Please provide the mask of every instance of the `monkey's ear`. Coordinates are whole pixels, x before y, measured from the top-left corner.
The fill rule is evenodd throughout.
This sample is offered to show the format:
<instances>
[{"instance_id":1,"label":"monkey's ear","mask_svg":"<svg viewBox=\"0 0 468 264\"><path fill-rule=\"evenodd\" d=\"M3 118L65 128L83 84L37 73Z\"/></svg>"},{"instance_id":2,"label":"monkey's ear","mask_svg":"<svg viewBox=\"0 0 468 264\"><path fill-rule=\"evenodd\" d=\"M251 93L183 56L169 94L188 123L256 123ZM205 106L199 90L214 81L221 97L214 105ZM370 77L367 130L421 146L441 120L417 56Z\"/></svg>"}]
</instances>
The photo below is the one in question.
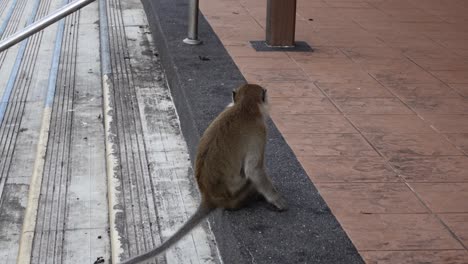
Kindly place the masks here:
<instances>
[{"instance_id":1,"label":"monkey's ear","mask_svg":"<svg viewBox=\"0 0 468 264\"><path fill-rule=\"evenodd\" d=\"M262 91L262 101L265 102L266 102L266 94L267 90L263 88Z\"/></svg>"},{"instance_id":2,"label":"monkey's ear","mask_svg":"<svg viewBox=\"0 0 468 264\"><path fill-rule=\"evenodd\" d=\"M235 104L236 101L236 92L237 94L236 90L233 90L232 93L232 99Z\"/></svg>"}]
</instances>

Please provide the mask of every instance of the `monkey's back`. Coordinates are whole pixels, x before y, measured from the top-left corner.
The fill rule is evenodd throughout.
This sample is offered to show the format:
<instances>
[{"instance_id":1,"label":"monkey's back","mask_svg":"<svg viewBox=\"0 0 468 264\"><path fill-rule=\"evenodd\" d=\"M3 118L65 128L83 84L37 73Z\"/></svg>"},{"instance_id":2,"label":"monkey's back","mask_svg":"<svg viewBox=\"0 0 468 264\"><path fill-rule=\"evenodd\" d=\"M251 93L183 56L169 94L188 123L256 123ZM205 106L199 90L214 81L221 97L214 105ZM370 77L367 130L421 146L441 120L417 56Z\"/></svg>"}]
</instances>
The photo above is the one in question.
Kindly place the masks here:
<instances>
[{"instance_id":1,"label":"monkey's back","mask_svg":"<svg viewBox=\"0 0 468 264\"><path fill-rule=\"evenodd\" d=\"M201 139L198 148L195 164L195 174L199 188L202 194L202 198L210 202L217 207L221 207L232 199L238 186L243 186L247 180L245 177L241 177L241 171L249 148L256 147L255 144L260 143L258 147L264 147L266 138L266 128L264 120L260 111L246 111L237 105L235 105L223 111L210 125L206 130Z\"/></svg>"}]
</instances>

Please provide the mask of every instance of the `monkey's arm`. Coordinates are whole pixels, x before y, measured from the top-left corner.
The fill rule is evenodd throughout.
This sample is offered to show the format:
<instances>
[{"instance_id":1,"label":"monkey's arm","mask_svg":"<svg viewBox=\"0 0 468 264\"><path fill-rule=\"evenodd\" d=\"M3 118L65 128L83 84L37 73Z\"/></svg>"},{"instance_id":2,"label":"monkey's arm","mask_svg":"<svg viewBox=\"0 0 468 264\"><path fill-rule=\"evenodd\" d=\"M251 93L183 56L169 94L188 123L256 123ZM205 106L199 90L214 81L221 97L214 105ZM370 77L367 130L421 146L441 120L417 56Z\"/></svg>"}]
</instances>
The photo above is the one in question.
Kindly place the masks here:
<instances>
[{"instance_id":1,"label":"monkey's arm","mask_svg":"<svg viewBox=\"0 0 468 264\"><path fill-rule=\"evenodd\" d=\"M245 173L248 179L250 179L253 184L259 193L260 193L264 196L266 200L280 210L287 210L287 205L286 201L276 189L273 185L270 179L266 173L265 168L263 162L263 153L262 148L257 148L256 147L257 151L251 151L246 160L244 167Z\"/></svg>"}]
</instances>

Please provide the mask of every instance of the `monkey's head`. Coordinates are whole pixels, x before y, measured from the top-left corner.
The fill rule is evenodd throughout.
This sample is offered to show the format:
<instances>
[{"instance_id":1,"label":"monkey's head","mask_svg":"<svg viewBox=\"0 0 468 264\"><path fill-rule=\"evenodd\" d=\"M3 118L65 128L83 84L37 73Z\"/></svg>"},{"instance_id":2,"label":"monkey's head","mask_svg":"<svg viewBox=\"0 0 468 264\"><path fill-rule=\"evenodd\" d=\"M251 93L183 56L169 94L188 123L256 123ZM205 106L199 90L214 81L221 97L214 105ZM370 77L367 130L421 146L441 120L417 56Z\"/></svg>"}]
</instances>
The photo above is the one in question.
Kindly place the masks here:
<instances>
[{"instance_id":1,"label":"monkey's head","mask_svg":"<svg viewBox=\"0 0 468 264\"><path fill-rule=\"evenodd\" d=\"M234 105L255 106L259 105L262 114L268 114L268 105L269 107L268 101L267 90L259 85L253 84L245 84L236 89L232 91L232 95L233 103L230 105Z\"/></svg>"}]
</instances>

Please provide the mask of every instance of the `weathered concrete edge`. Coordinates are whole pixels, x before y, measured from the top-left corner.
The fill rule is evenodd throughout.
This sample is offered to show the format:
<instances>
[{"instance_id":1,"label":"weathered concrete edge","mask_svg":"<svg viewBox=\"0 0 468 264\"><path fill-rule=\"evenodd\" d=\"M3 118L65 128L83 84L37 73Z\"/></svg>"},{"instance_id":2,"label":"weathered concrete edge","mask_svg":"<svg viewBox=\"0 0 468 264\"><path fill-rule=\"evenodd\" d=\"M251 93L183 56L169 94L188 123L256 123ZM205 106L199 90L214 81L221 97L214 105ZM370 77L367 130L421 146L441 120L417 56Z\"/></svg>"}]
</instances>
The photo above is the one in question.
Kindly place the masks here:
<instances>
[{"instance_id":1,"label":"weathered concrete edge","mask_svg":"<svg viewBox=\"0 0 468 264\"><path fill-rule=\"evenodd\" d=\"M309 179L276 127L270 122L270 132L267 153L267 166L275 183L290 202L291 209L287 213L279 214L265 209L264 204L236 212L217 211L210 219L224 263L362 263L361 257ZM187 0L142 0L160 57L179 115L183 133L189 148L190 155L193 160L200 135L211 121L226 105L230 100L230 90L245 82L245 80L204 17L200 16L199 34L204 43L200 46L191 46L181 43L186 36Z\"/></svg>"}]
</instances>

